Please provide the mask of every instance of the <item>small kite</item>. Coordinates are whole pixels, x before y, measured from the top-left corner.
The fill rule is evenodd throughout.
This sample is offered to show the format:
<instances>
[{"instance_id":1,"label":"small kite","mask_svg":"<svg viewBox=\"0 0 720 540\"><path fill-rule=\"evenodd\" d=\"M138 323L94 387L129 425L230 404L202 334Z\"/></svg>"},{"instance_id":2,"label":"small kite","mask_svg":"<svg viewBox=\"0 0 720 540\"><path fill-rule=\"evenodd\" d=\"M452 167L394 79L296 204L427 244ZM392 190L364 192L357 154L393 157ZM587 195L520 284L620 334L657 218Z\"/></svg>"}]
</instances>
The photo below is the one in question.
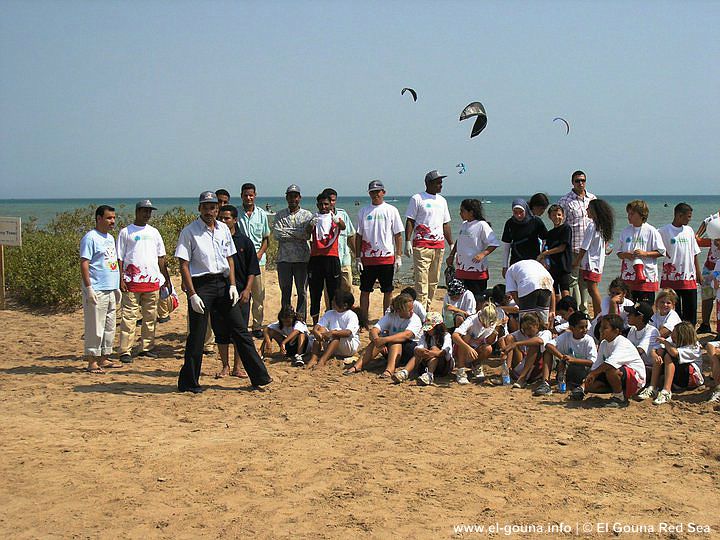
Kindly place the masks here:
<instances>
[{"instance_id":1,"label":"small kite","mask_svg":"<svg viewBox=\"0 0 720 540\"><path fill-rule=\"evenodd\" d=\"M461 162L456 165L456 168L458 168L458 174L463 174L465 171L466 170L465 165L463 162Z\"/></svg>"},{"instance_id":2,"label":"small kite","mask_svg":"<svg viewBox=\"0 0 720 540\"><path fill-rule=\"evenodd\" d=\"M558 121L564 122L566 130L566 135L568 135L570 130L570 126L568 122L563 118L559 117L557 117L553 119L553 122Z\"/></svg>"},{"instance_id":3,"label":"small kite","mask_svg":"<svg viewBox=\"0 0 720 540\"><path fill-rule=\"evenodd\" d=\"M415 90L411 88L403 88L401 92L401 95L404 95L407 90L408 93L409 91L412 96L414 102L418 101L417 100L417 94Z\"/></svg>"},{"instance_id":4,"label":"small kite","mask_svg":"<svg viewBox=\"0 0 720 540\"><path fill-rule=\"evenodd\" d=\"M473 126L470 138L472 138L481 133L485 128L487 124L487 119L486 112L483 105L479 102L472 102L464 108L460 116L459 120L462 121L473 116L477 117Z\"/></svg>"}]
</instances>

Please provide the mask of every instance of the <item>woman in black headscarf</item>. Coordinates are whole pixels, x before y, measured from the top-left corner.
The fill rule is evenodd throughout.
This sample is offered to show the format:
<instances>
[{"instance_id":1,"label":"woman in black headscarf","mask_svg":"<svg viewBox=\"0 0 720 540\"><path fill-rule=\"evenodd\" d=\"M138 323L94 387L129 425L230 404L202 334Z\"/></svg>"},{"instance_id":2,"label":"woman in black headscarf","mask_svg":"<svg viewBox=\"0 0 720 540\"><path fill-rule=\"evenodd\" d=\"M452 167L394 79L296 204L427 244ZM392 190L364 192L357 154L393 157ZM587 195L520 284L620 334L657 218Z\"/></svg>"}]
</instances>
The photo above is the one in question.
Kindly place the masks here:
<instances>
[{"instance_id":1,"label":"woman in black headscarf","mask_svg":"<svg viewBox=\"0 0 720 540\"><path fill-rule=\"evenodd\" d=\"M529 206L524 199L519 198L512 201L512 217L506 221L501 239L503 244L503 278L508 267L519 260L536 259L540 255L541 239L545 239L547 235L547 229L541 218L533 215Z\"/></svg>"}]
</instances>

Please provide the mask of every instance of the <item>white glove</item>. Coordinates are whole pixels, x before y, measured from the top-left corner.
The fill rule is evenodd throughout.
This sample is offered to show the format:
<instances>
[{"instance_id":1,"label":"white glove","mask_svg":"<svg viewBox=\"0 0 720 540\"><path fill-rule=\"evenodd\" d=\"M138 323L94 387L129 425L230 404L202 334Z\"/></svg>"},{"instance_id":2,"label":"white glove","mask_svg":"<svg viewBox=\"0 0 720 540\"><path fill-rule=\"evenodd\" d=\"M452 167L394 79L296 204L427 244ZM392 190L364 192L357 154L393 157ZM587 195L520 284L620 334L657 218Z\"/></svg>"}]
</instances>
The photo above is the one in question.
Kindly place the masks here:
<instances>
[{"instance_id":1,"label":"white glove","mask_svg":"<svg viewBox=\"0 0 720 540\"><path fill-rule=\"evenodd\" d=\"M401 257L396 255L395 258L394 265L394 269L396 272L400 269L402 265L402 261Z\"/></svg>"},{"instance_id":2,"label":"white glove","mask_svg":"<svg viewBox=\"0 0 720 540\"><path fill-rule=\"evenodd\" d=\"M364 269L364 267L362 262L359 258L357 259L356 260L356 268L358 272L358 273L362 273Z\"/></svg>"},{"instance_id":3,"label":"white glove","mask_svg":"<svg viewBox=\"0 0 720 540\"><path fill-rule=\"evenodd\" d=\"M240 296L235 285L230 285L229 290L229 295L233 306L239 301L240 297Z\"/></svg>"},{"instance_id":4,"label":"white glove","mask_svg":"<svg viewBox=\"0 0 720 540\"><path fill-rule=\"evenodd\" d=\"M311 219L311 223L313 227L317 226L318 222L319 222L319 218L318 217L314 217Z\"/></svg>"},{"instance_id":5,"label":"white glove","mask_svg":"<svg viewBox=\"0 0 720 540\"><path fill-rule=\"evenodd\" d=\"M83 286L84 291L87 296L88 302L93 305L97 305L98 300L95 292L91 285L87 287Z\"/></svg>"},{"instance_id":6,"label":"white glove","mask_svg":"<svg viewBox=\"0 0 720 540\"><path fill-rule=\"evenodd\" d=\"M201 298L197 294L193 294L189 299L192 310L200 314L205 314L205 306Z\"/></svg>"},{"instance_id":7,"label":"white glove","mask_svg":"<svg viewBox=\"0 0 720 540\"><path fill-rule=\"evenodd\" d=\"M333 213L331 213L332 218L332 222L335 224L338 224L340 220L339 216L337 214Z\"/></svg>"},{"instance_id":8,"label":"white glove","mask_svg":"<svg viewBox=\"0 0 720 540\"><path fill-rule=\"evenodd\" d=\"M413 252L412 241L406 241L405 244L405 255L409 257L413 257Z\"/></svg>"}]
</instances>

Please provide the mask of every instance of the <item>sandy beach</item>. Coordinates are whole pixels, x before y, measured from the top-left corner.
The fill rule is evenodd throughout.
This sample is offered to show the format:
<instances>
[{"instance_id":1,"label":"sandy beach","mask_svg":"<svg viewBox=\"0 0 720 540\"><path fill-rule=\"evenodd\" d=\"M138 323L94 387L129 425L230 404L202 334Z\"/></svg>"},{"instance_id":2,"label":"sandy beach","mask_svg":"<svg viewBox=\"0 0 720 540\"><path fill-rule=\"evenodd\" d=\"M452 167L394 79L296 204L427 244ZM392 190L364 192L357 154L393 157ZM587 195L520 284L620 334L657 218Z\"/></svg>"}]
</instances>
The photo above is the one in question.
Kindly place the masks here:
<instances>
[{"instance_id":1,"label":"sandy beach","mask_svg":"<svg viewBox=\"0 0 720 540\"><path fill-rule=\"evenodd\" d=\"M296 369L280 358L268 361L274 384L266 391L251 391L245 378L213 379L220 366L218 355L205 356L202 382L208 390L199 396L175 392L185 339L185 298L181 304L169 323L158 326L157 360L144 359L101 376L82 372L82 313L43 315L16 308L1 312L0 402L3 412L0 463L0 528L5 538L136 538L140 537L287 538L480 538L493 526L536 527L525 538L612 536L613 523L626 528L622 538L669 536L661 523L684 527L671 538L695 538L689 523L712 528L707 538L720 535L717 501L720 494L720 449L717 444L719 413L703 401L710 395L707 388L676 395L672 404L660 407L634 401L626 410L599 409L596 397L571 405L559 394L534 399L530 391L473 384L465 388L441 379L435 387L396 386L370 372L343 378L339 361L315 373ZM274 272L268 271L268 316L277 313L279 294ZM548 535L537 528L561 524L571 527L571 533ZM460 532L453 527L463 524L485 526L485 532ZM371 316L379 316L380 292L372 295ZM433 300L440 309L443 290Z\"/></svg>"}]
</instances>

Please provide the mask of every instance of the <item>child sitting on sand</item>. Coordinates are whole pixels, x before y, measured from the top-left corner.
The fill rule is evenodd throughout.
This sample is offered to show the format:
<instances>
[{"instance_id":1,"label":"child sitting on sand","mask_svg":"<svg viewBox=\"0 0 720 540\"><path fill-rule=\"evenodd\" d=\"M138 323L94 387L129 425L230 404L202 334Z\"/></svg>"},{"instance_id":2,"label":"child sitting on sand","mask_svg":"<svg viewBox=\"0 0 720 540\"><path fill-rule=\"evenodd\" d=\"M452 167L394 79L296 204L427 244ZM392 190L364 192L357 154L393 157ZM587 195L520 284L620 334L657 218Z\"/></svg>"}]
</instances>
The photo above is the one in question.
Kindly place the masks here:
<instances>
[{"instance_id":1,"label":"child sitting on sand","mask_svg":"<svg viewBox=\"0 0 720 540\"><path fill-rule=\"evenodd\" d=\"M462 281L458 279L452 279L448 285L446 294L443 303L443 318L445 326L452 332L456 327L459 327L466 318L476 312L477 306L475 297L472 292L466 289Z\"/></svg>"},{"instance_id":2,"label":"child sitting on sand","mask_svg":"<svg viewBox=\"0 0 720 540\"><path fill-rule=\"evenodd\" d=\"M542 374L542 357L545 350L545 346L552 338L551 332L544 329L544 325L539 316L535 313L530 312L523 315L520 320L520 330L511 333L502 352L507 355L510 371L518 378L512 386L515 389L520 389L540 378Z\"/></svg>"},{"instance_id":3,"label":"child sitting on sand","mask_svg":"<svg viewBox=\"0 0 720 540\"><path fill-rule=\"evenodd\" d=\"M566 391L562 386L562 382L572 389L581 384L589 372L590 368L597 358L597 349L594 339L588 334L589 324L588 316L584 312L576 311L569 318L569 331L564 332L552 340L545 344L545 351L543 355L543 382L534 391L533 396L542 396L552 394L550 379L554 358L558 358L557 379L560 393Z\"/></svg>"},{"instance_id":4,"label":"child sitting on sand","mask_svg":"<svg viewBox=\"0 0 720 540\"><path fill-rule=\"evenodd\" d=\"M645 365L646 371L646 380L650 379L655 356L652 352L659 346L657 341L660 336L658 330L649 323L653 315L653 309L648 303L640 302L632 306L623 308L627 315L630 326L626 337L635 345Z\"/></svg>"},{"instance_id":5,"label":"child sitting on sand","mask_svg":"<svg viewBox=\"0 0 720 540\"><path fill-rule=\"evenodd\" d=\"M708 401L710 403L720 403L720 341L711 341L706 344L706 350L711 362L711 369L712 376L715 386Z\"/></svg>"},{"instance_id":6,"label":"child sitting on sand","mask_svg":"<svg viewBox=\"0 0 720 540\"><path fill-rule=\"evenodd\" d=\"M360 343L358 335L359 329L359 321L355 312L351 310L355 300L351 292L341 288L336 292L334 300L334 309L326 311L311 331L309 347L312 353L307 366L308 368L323 367L331 356L351 357L357 353Z\"/></svg>"},{"instance_id":7,"label":"child sitting on sand","mask_svg":"<svg viewBox=\"0 0 720 540\"><path fill-rule=\"evenodd\" d=\"M308 333L308 329L306 325L298 316L294 309L290 306L285 306L279 311L277 322L272 323L265 328L263 333L264 337L260 350L260 357L266 357L272 351L272 341L274 341L279 345L281 353L293 362L293 366L298 367L304 366L303 355L306 351Z\"/></svg>"},{"instance_id":8,"label":"child sitting on sand","mask_svg":"<svg viewBox=\"0 0 720 540\"><path fill-rule=\"evenodd\" d=\"M624 407L628 405L628 399L637 393L638 389L643 387L645 383L645 370L643 362L635 346L626 338L622 334L624 324L621 316L612 314L601 317L600 325L600 334L602 341L599 348L598 356L589 373L581 385L572 390L569 399L574 400L582 400L587 393L612 393L612 398L606 402L604 406L613 408Z\"/></svg>"},{"instance_id":9,"label":"child sitting on sand","mask_svg":"<svg viewBox=\"0 0 720 540\"><path fill-rule=\"evenodd\" d=\"M413 354L422 330L422 324L419 318L413 311L413 301L410 295L402 293L392 299L390 313L385 314L370 330L370 342L363 355L354 365L344 371L344 376L358 373L378 355L386 357L387 361L385 370L381 373L380 378L390 378L394 372L397 364L403 365L407 363Z\"/></svg>"},{"instance_id":10,"label":"child sitting on sand","mask_svg":"<svg viewBox=\"0 0 720 540\"><path fill-rule=\"evenodd\" d=\"M423 324L426 317L426 312L425 308L417 299L417 291L412 287L406 287L399 292L402 294L407 294L412 298L413 302L413 311L418 317ZM391 307L388 307L384 314L389 314L391 311Z\"/></svg>"},{"instance_id":11,"label":"child sitting on sand","mask_svg":"<svg viewBox=\"0 0 720 540\"><path fill-rule=\"evenodd\" d=\"M677 299L677 295L673 289L661 289L655 301L655 312L650 323L657 328L662 338L668 338L671 334L676 325L682 322L680 317L675 310Z\"/></svg>"},{"instance_id":12,"label":"child sitting on sand","mask_svg":"<svg viewBox=\"0 0 720 540\"><path fill-rule=\"evenodd\" d=\"M436 312L429 312L423 325L420 339L412 357L404 368L395 372L392 379L398 383L405 382L415 372L425 370L417 379L417 386L428 386L433 384L435 375L445 376L452 372L454 365L452 354L452 342L451 337L446 328L441 315Z\"/></svg>"},{"instance_id":13,"label":"child sitting on sand","mask_svg":"<svg viewBox=\"0 0 720 540\"><path fill-rule=\"evenodd\" d=\"M497 338L496 324L497 320L497 311L494 304L489 303L476 313L467 318L452 334L453 350L453 355L458 366L455 370L456 382L463 385L469 383L466 373L468 366L476 369L475 376L479 378L483 377L482 362L488 359L492 352L492 346Z\"/></svg>"},{"instance_id":14,"label":"child sitting on sand","mask_svg":"<svg viewBox=\"0 0 720 540\"><path fill-rule=\"evenodd\" d=\"M664 348L662 355L662 363L655 363L653 366L650 384L638 395L638 399L643 400L655 397L653 404L658 405L669 403L672 399L672 388L676 387L683 390L698 387L704 383L701 369L702 365L702 349L698 343L696 331L693 324L689 322L681 322L674 327L671 340L660 337L658 341ZM656 390L661 380L663 380L663 388L658 394Z\"/></svg>"}]
</instances>

